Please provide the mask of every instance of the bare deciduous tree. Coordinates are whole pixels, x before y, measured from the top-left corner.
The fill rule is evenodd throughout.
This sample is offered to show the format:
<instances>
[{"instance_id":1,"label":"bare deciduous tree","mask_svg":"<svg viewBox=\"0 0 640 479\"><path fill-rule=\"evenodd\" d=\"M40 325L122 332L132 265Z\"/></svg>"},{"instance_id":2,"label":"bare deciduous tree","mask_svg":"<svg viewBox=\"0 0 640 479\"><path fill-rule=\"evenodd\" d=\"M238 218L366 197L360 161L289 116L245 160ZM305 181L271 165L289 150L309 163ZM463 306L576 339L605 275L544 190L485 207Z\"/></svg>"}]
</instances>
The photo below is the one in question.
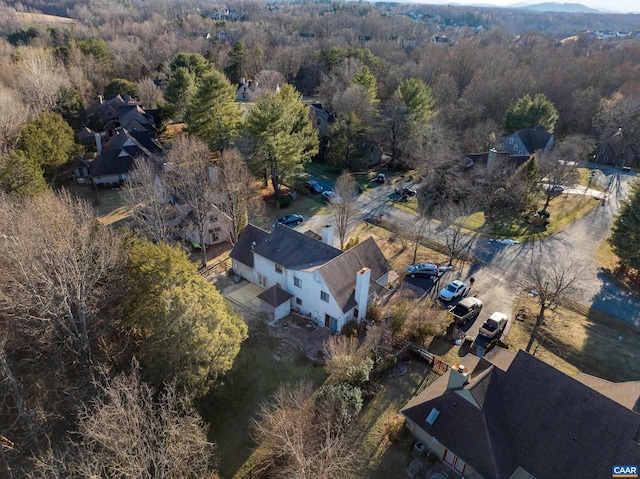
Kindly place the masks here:
<instances>
[{"instance_id":1,"label":"bare deciduous tree","mask_svg":"<svg viewBox=\"0 0 640 479\"><path fill-rule=\"evenodd\" d=\"M354 194L356 190L355 182L352 176L348 172L343 172L338 178L335 184L335 188L334 192L338 195L339 200L329 202L329 209L333 217L337 234L340 242L340 249L343 249L347 235L355 220L356 209L355 198Z\"/></svg>"},{"instance_id":2,"label":"bare deciduous tree","mask_svg":"<svg viewBox=\"0 0 640 479\"><path fill-rule=\"evenodd\" d=\"M18 137L21 126L28 121L29 114L28 107L23 103L19 99L14 92L7 88L0 86L0 155L9 150L14 144Z\"/></svg>"},{"instance_id":3,"label":"bare deciduous tree","mask_svg":"<svg viewBox=\"0 0 640 479\"><path fill-rule=\"evenodd\" d=\"M560 303L564 297L579 290L579 281L584 275L586 265L582 262L566 256L558 258L547 258L539 256L532 258L530 263L522 272L519 281L526 289L537 295L540 308L525 351L529 352L537 337L538 330L545 320L545 313L547 309L554 310Z\"/></svg>"},{"instance_id":4,"label":"bare deciduous tree","mask_svg":"<svg viewBox=\"0 0 640 479\"><path fill-rule=\"evenodd\" d=\"M145 78L137 82L139 100L145 109L155 109L158 103L162 97L162 92L159 87L155 84L151 78Z\"/></svg>"},{"instance_id":5,"label":"bare deciduous tree","mask_svg":"<svg viewBox=\"0 0 640 479\"><path fill-rule=\"evenodd\" d=\"M257 91L259 95L266 92L275 92L277 88L281 86L287 82L283 74L277 71L273 70L262 70L256 75L255 80L257 83Z\"/></svg>"},{"instance_id":6,"label":"bare deciduous tree","mask_svg":"<svg viewBox=\"0 0 640 479\"><path fill-rule=\"evenodd\" d=\"M181 136L175 139L167 155L168 161L174 164L174 168L168 182L179 201L191 208L186 218L195 230L201 247L202 257L202 266L206 265L207 260L206 251L206 229L209 223L213 202L213 184L210 172L210 168L213 164L209 150L204 142L193 136Z\"/></svg>"},{"instance_id":7,"label":"bare deciduous tree","mask_svg":"<svg viewBox=\"0 0 640 479\"><path fill-rule=\"evenodd\" d=\"M0 242L3 252L0 264L4 273L0 277L0 302L20 320L20 327L32 329L34 335L46 336L53 332L65 347L74 352L81 363L87 366L91 363L91 336L94 327L95 314L109 291L108 284L119 263L119 249L115 235L96 221L92 208L84 202L74 199L67 193L49 193L20 201L4 197L0 203Z\"/></svg>"},{"instance_id":8,"label":"bare deciduous tree","mask_svg":"<svg viewBox=\"0 0 640 479\"><path fill-rule=\"evenodd\" d=\"M238 150L226 150L217 164L219 171L217 183L215 184L216 196L214 200L219 209L224 213L228 228L229 239L232 244L236 243L240 234L248 223L250 210L254 215L259 211L261 205L253 187L254 180L242 156Z\"/></svg>"},{"instance_id":9,"label":"bare deciduous tree","mask_svg":"<svg viewBox=\"0 0 640 479\"><path fill-rule=\"evenodd\" d=\"M29 104L34 112L38 113L52 108L58 101L64 88L71 85L65 68L55 60L50 52L42 49L30 48L21 49L21 59L14 67L13 85L21 94L23 101Z\"/></svg>"},{"instance_id":10,"label":"bare deciduous tree","mask_svg":"<svg viewBox=\"0 0 640 479\"><path fill-rule=\"evenodd\" d=\"M304 382L291 386L282 386L269 401L263 404L254 423L255 438L258 443L257 457L260 462L259 467L263 473L263 477L301 479L354 479L358 477L359 460L352 443L330 415L318 414L312 398L314 388L310 382Z\"/></svg>"},{"instance_id":11,"label":"bare deciduous tree","mask_svg":"<svg viewBox=\"0 0 640 479\"><path fill-rule=\"evenodd\" d=\"M446 246L449 252L449 265L452 265L455 257L469 247L473 241L473 237L464 231L467 220L472 211L472 207L463 202L457 203L450 202L438 207L436 216L440 219Z\"/></svg>"},{"instance_id":12,"label":"bare deciduous tree","mask_svg":"<svg viewBox=\"0 0 640 479\"><path fill-rule=\"evenodd\" d=\"M67 478L96 477L133 477L143 479L158 479L170 477L215 477L214 445L207 441L206 431L200 417L192 405L191 398L180 394L174 386L169 385L159 394L141 380L138 367L134 362L134 370L129 374L123 374L100 386L98 397L81 409L79 416L78 440L69 444L65 452L55 452L50 449L42 456L35 460L33 471L28 477L37 478L63 477Z\"/></svg>"},{"instance_id":13,"label":"bare deciduous tree","mask_svg":"<svg viewBox=\"0 0 640 479\"><path fill-rule=\"evenodd\" d=\"M337 335L329 338L324 345L325 369L331 376L331 381L335 383L352 383L359 382L355 376L360 375L359 371L364 370L368 378L368 374L373 366L370 350L359 345L358 338L341 335Z\"/></svg>"},{"instance_id":14,"label":"bare deciduous tree","mask_svg":"<svg viewBox=\"0 0 640 479\"><path fill-rule=\"evenodd\" d=\"M169 223L170 213L167 208L168 194L161 173L153 162L143 157L135 158L134 164L122 194L125 203L131 209L134 225L150 240L156 243L168 240L170 229Z\"/></svg>"}]
</instances>

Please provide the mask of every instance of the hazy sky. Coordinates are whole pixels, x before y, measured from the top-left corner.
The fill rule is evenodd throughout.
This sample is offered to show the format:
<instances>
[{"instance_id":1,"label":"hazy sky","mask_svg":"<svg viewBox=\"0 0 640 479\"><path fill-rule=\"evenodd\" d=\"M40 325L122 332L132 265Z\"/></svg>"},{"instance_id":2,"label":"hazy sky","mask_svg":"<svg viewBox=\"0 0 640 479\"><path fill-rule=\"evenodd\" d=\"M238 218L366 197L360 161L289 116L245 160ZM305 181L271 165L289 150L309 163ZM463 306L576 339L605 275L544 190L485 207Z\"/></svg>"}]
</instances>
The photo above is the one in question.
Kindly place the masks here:
<instances>
[{"instance_id":1,"label":"hazy sky","mask_svg":"<svg viewBox=\"0 0 640 479\"><path fill-rule=\"evenodd\" d=\"M594 9L602 10L610 12L629 12L640 13L640 2L636 0L580 0L560 1L556 0L556 3L578 3ZM554 0L464 0L419 0L419 3L448 4L473 4L477 5L484 4L488 4L500 6L507 6L522 2L530 4L539 3L553 2Z\"/></svg>"}]
</instances>

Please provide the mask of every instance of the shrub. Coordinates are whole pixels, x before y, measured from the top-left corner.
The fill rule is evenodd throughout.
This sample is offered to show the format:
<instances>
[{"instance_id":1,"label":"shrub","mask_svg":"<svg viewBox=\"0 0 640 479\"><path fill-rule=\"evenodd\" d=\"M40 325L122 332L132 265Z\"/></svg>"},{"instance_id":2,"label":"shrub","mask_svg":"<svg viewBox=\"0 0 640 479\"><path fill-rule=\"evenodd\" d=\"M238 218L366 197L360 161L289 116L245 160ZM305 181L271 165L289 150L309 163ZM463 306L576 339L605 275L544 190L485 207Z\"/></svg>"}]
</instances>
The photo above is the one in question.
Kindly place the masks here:
<instances>
[{"instance_id":1,"label":"shrub","mask_svg":"<svg viewBox=\"0 0 640 479\"><path fill-rule=\"evenodd\" d=\"M380 322L382 318L382 307L378 304L372 304L368 306L366 313L366 318L375 322Z\"/></svg>"},{"instance_id":2,"label":"shrub","mask_svg":"<svg viewBox=\"0 0 640 479\"><path fill-rule=\"evenodd\" d=\"M281 196L279 199L279 204L280 208L286 208L290 205L292 201L290 197L288 196Z\"/></svg>"},{"instance_id":3,"label":"shrub","mask_svg":"<svg viewBox=\"0 0 640 479\"><path fill-rule=\"evenodd\" d=\"M353 337L357 337L359 332L358 324L357 320L354 319L349 321L342 327L341 334L347 336Z\"/></svg>"},{"instance_id":4,"label":"shrub","mask_svg":"<svg viewBox=\"0 0 640 479\"><path fill-rule=\"evenodd\" d=\"M358 244L359 244L359 237L351 237L345 246L344 249L346 251L355 246Z\"/></svg>"},{"instance_id":5,"label":"shrub","mask_svg":"<svg viewBox=\"0 0 640 479\"><path fill-rule=\"evenodd\" d=\"M487 345L484 351L484 354L488 353L490 350L497 346L503 348L508 349L508 345L504 342L499 339L494 339Z\"/></svg>"},{"instance_id":6,"label":"shrub","mask_svg":"<svg viewBox=\"0 0 640 479\"><path fill-rule=\"evenodd\" d=\"M362 391L359 387L347 384L340 384L336 385L325 385L320 388L316 396L315 403L318 414L323 415L329 415L334 425L338 427L347 428L351 422L356 418L362 409L363 403Z\"/></svg>"},{"instance_id":7,"label":"shrub","mask_svg":"<svg viewBox=\"0 0 640 479\"><path fill-rule=\"evenodd\" d=\"M398 440L402 435L404 431L405 419L403 415L397 413L391 415L386 419L385 424L385 428L387 436L390 442L394 442Z\"/></svg>"}]
</instances>

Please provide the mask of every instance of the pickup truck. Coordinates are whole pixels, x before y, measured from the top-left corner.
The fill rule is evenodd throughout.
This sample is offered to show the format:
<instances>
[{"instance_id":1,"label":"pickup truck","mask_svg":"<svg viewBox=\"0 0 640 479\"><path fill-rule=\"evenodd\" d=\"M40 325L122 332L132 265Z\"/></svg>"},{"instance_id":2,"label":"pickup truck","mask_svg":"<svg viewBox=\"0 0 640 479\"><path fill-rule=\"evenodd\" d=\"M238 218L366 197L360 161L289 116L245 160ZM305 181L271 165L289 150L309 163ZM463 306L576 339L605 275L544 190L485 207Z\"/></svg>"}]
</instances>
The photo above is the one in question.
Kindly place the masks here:
<instances>
[{"instance_id":1,"label":"pickup truck","mask_svg":"<svg viewBox=\"0 0 640 479\"><path fill-rule=\"evenodd\" d=\"M505 328L508 322L508 318L506 314L499 312L493 312L490 316L481 327L479 331L479 334L488 338L493 338L500 335L500 334Z\"/></svg>"},{"instance_id":2,"label":"pickup truck","mask_svg":"<svg viewBox=\"0 0 640 479\"><path fill-rule=\"evenodd\" d=\"M465 324L468 320L477 318L482 308L483 304L481 300L475 297L466 297L450 309L449 312L454 318L456 324Z\"/></svg>"}]
</instances>

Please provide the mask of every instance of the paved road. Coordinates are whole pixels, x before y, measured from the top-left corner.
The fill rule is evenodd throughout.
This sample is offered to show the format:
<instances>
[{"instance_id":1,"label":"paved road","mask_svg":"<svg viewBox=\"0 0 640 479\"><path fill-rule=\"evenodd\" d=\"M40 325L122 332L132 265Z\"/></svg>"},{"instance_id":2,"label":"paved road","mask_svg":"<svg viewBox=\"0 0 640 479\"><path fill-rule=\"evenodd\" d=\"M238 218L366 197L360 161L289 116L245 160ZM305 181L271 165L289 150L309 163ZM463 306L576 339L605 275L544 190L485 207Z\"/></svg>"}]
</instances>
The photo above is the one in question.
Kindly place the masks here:
<instances>
[{"instance_id":1,"label":"paved road","mask_svg":"<svg viewBox=\"0 0 640 479\"><path fill-rule=\"evenodd\" d=\"M604 204L559 232L541 241L511 245L499 244L479 235L473 237L468 251L478 259L478 263L460 273L460 277L467 278L472 275L477 279L474 287L478 295L487 303L481 319L494 310L511 311L514 296L513 275L525 266L533 255L541 254L553 258L570 257L587 265L585 275L574 298L599 310L640 327L640 301L623 292L599 271L593 256L597 244L606 238L615 215L627 193L627 182L636 175L599 165L600 171L599 175L607 187ZM409 231L416 229L416 216L393 206L388 197L393 194L395 184L388 182L374 187L357 197L358 211L357 221L382 215L383 220L402 227ZM317 215L305 221L298 230L317 229L331 221L330 215ZM431 224L425 235L431 239L444 243L443 236L435 224ZM577 188L566 191L602 198L604 193L593 189Z\"/></svg>"}]
</instances>

